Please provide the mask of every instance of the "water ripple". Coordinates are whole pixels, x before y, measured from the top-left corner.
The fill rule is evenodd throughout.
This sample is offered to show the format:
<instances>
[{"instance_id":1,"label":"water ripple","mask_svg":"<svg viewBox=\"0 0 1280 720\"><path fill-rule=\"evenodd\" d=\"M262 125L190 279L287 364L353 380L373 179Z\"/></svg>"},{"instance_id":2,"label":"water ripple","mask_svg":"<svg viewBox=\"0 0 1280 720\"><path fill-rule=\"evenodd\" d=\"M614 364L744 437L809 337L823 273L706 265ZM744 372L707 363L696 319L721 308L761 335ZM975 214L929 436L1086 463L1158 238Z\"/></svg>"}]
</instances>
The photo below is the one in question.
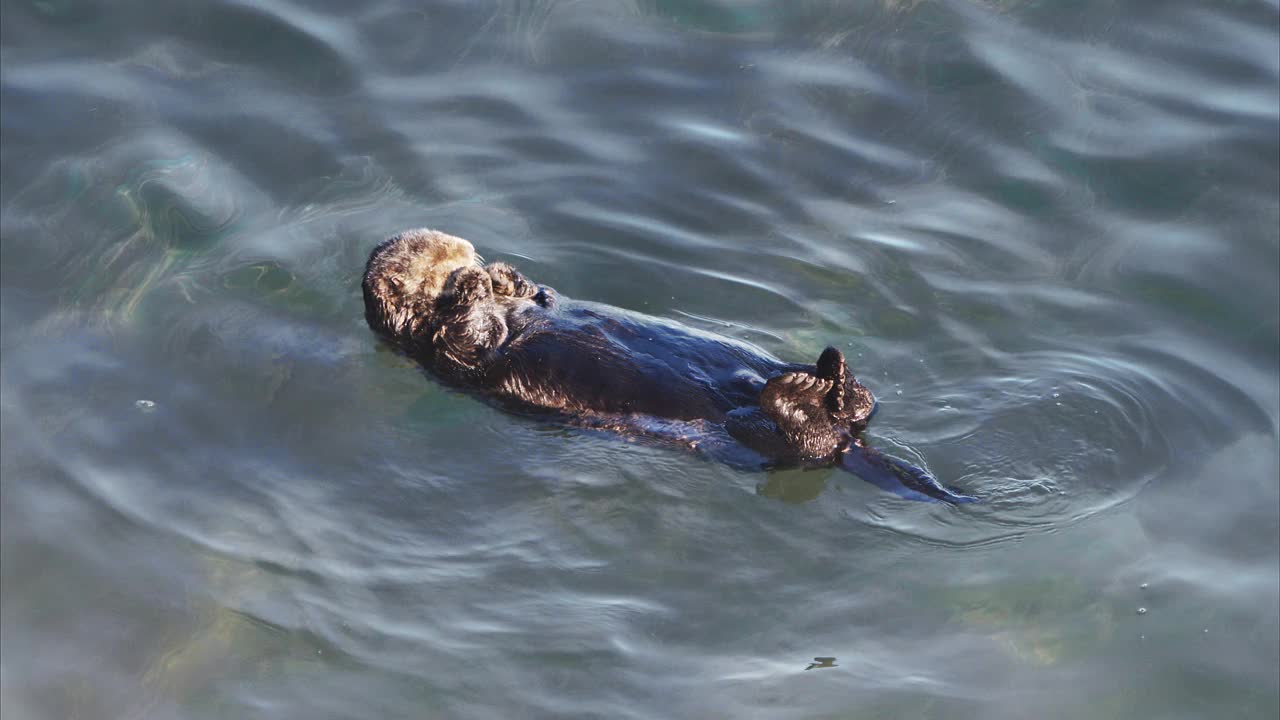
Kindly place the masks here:
<instances>
[{"instance_id":1,"label":"water ripple","mask_svg":"<svg viewBox=\"0 0 1280 720\"><path fill-rule=\"evenodd\" d=\"M6 712L36 717L246 715L271 707L280 717L803 717L848 715L851 696L868 717L987 716L1274 715L1275 599L1278 247L1276 2L1057 5L1009 0L764 3L514 0L404 4L288 1L199 7L51 2L6 3L0 76L0 277ZM360 271L371 247L393 230L425 224L459 234L565 293L724 332L797 362L837 344L882 402L869 440L984 501L963 507L907 502L832 469L743 473L671 449L517 419L430 381L411 363L379 346L362 322Z\"/></svg>"}]
</instances>

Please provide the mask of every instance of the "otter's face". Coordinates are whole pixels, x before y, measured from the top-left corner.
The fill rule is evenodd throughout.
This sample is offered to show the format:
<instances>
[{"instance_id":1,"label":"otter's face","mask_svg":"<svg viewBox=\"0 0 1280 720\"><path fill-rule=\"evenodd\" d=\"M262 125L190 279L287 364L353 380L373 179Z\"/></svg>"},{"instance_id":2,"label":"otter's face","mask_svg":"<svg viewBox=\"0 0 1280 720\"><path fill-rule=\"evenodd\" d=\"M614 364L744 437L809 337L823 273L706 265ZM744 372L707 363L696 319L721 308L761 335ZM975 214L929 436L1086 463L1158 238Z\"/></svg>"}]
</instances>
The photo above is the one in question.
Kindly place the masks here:
<instances>
[{"instance_id":1,"label":"otter's face","mask_svg":"<svg viewBox=\"0 0 1280 720\"><path fill-rule=\"evenodd\" d=\"M451 274L458 268L477 265L479 260L472 245L466 240L440 232L426 229L404 231L382 243L371 254L362 283L367 321L374 330L395 338L406 338L431 325L435 311L436 301Z\"/></svg>"}]
</instances>

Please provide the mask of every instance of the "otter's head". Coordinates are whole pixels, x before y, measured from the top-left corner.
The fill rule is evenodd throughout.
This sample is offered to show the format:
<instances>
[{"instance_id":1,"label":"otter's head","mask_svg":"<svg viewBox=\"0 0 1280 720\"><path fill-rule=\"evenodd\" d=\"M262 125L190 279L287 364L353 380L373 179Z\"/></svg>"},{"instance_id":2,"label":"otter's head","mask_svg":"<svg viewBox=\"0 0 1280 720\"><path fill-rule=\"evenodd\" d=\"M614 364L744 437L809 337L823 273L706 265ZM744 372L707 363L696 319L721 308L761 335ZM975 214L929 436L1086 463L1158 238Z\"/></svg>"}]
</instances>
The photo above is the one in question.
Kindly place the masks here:
<instances>
[{"instance_id":1,"label":"otter's head","mask_svg":"<svg viewBox=\"0 0 1280 720\"><path fill-rule=\"evenodd\" d=\"M379 245L371 254L362 282L367 322L374 331L394 339L406 339L432 324L437 299L451 274L459 268L478 264L479 260L471 243L463 239L440 232L427 229L416 229L399 233Z\"/></svg>"}]
</instances>

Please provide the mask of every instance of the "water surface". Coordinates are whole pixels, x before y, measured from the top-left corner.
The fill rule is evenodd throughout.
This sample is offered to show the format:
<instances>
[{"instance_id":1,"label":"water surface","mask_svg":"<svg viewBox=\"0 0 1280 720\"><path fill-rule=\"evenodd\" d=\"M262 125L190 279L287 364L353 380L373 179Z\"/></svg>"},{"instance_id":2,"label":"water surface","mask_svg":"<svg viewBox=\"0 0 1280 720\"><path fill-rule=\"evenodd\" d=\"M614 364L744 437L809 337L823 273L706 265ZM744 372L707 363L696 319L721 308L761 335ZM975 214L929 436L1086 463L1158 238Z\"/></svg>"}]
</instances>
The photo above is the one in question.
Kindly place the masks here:
<instances>
[{"instance_id":1,"label":"water surface","mask_svg":"<svg viewBox=\"0 0 1280 720\"><path fill-rule=\"evenodd\" d=\"M1049 3L1030 0L341 2L167 3L3 0L0 28L0 284L2 713L25 718L1274 718L1280 709L1280 8L1274 0ZM786 360L812 361L826 344L839 344L882 403L872 440L986 502L956 507L905 501L836 471L741 473L677 451L534 424L443 389L376 343L363 321L358 279L370 248L394 230L423 225L448 230L565 294L657 315L747 340Z\"/></svg>"}]
</instances>

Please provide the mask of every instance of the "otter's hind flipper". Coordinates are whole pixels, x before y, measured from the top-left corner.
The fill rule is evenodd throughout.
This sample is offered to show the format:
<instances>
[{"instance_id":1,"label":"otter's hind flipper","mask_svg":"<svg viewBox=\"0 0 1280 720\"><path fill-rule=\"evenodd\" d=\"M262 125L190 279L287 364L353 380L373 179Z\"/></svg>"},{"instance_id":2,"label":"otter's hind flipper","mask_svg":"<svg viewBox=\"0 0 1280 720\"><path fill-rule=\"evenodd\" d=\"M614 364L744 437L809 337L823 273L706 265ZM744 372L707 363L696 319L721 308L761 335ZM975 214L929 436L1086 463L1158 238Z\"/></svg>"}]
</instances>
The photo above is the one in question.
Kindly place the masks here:
<instances>
[{"instance_id":1,"label":"otter's hind flipper","mask_svg":"<svg viewBox=\"0 0 1280 720\"><path fill-rule=\"evenodd\" d=\"M818 359L815 372L818 377L831 382L831 388L824 399L834 421L851 425L865 425L875 407L875 399L871 392L854 378L848 367L843 354L835 347L827 347Z\"/></svg>"},{"instance_id":2,"label":"otter's hind flipper","mask_svg":"<svg viewBox=\"0 0 1280 720\"><path fill-rule=\"evenodd\" d=\"M816 376L832 381L832 387L826 397L828 407L834 415L842 414L845 404L845 386L846 380L850 373L842 353L838 349L829 346L823 351L816 364Z\"/></svg>"},{"instance_id":3,"label":"otter's hind flipper","mask_svg":"<svg viewBox=\"0 0 1280 720\"><path fill-rule=\"evenodd\" d=\"M868 446L859 439L842 448L837 457L837 465L870 483L906 499L926 501L938 501L954 504L977 502L979 498L954 492L941 484L938 480L924 470L896 457L888 455Z\"/></svg>"},{"instance_id":4,"label":"otter's hind flipper","mask_svg":"<svg viewBox=\"0 0 1280 720\"><path fill-rule=\"evenodd\" d=\"M772 378L766 384L760 395L760 408L777 426L793 453L804 457L819 458L829 456L836 448L840 439L835 429L832 416L827 405L827 397L833 386L832 381L803 372L791 372Z\"/></svg>"}]
</instances>

